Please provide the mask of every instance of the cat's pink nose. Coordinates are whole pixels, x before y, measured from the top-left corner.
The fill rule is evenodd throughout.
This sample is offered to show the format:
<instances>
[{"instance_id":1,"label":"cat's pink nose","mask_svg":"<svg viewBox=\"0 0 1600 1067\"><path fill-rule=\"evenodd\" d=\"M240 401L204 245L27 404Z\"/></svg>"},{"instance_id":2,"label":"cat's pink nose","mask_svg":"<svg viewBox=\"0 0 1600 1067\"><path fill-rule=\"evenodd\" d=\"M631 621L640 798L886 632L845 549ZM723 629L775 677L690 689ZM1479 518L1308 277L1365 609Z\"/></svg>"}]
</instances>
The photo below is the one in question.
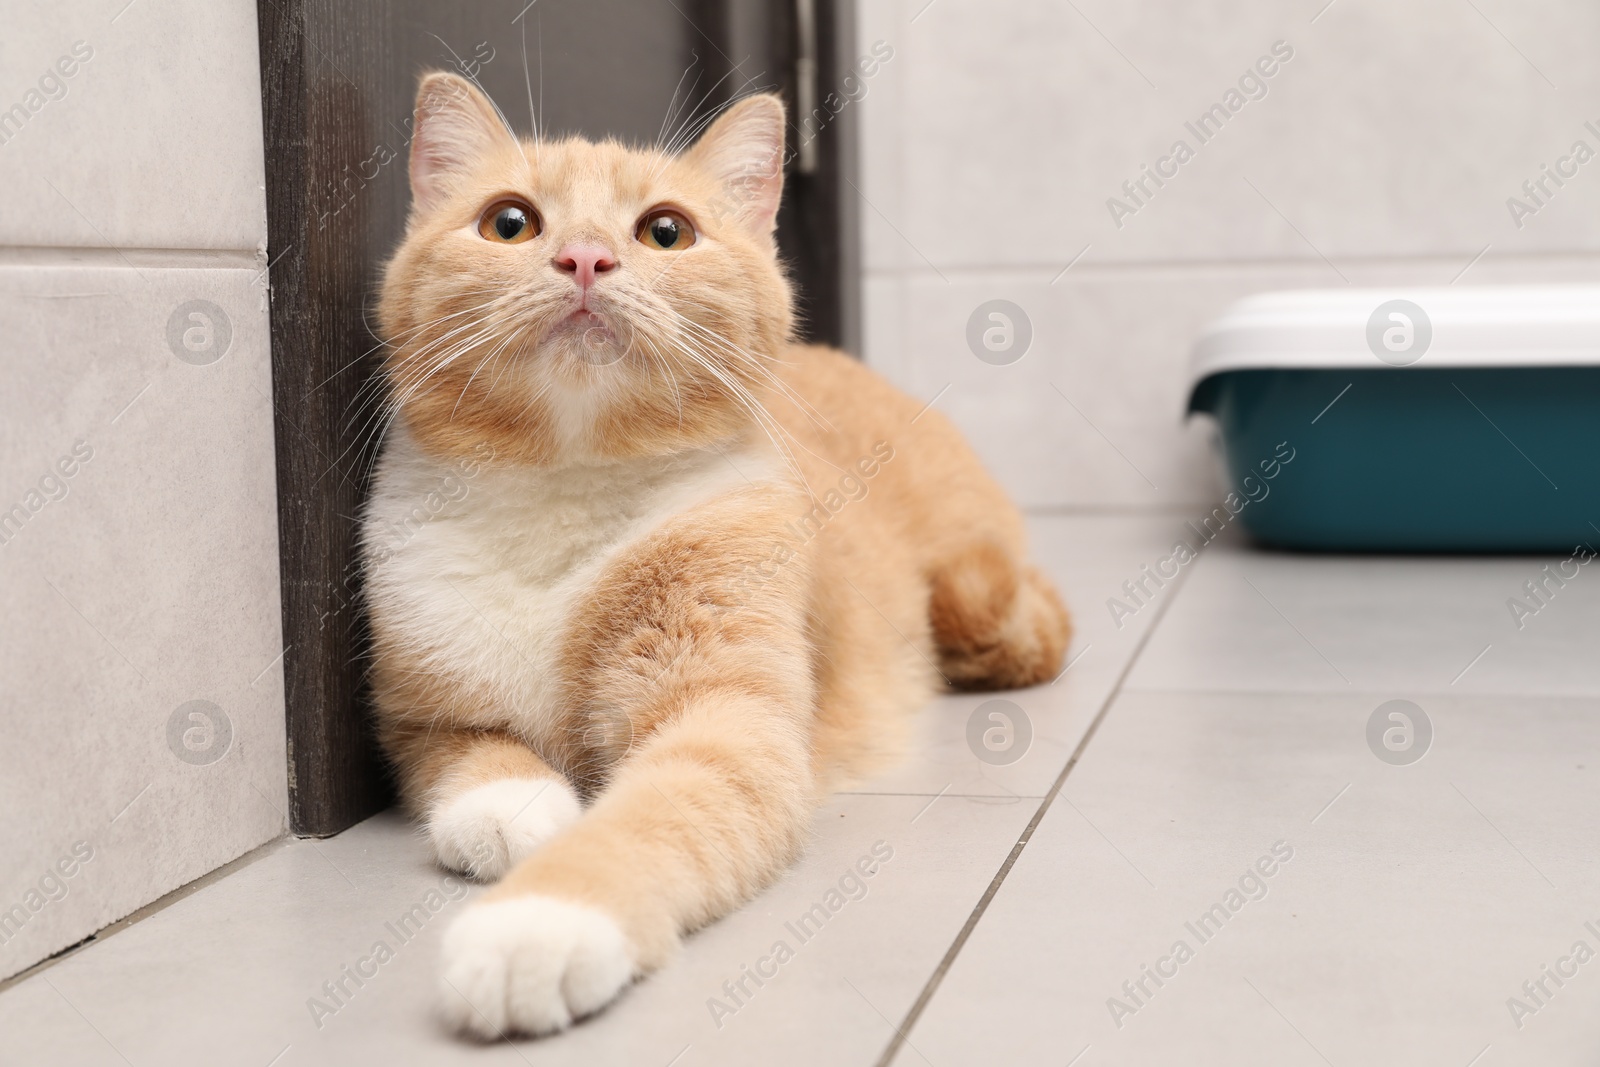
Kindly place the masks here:
<instances>
[{"instance_id":1,"label":"cat's pink nose","mask_svg":"<svg viewBox=\"0 0 1600 1067\"><path fill-rule=\"evenodd\" d=\"M586 293L593 285L597 275L611 271L618 266L613 253L607 248L598 244L569 243L561 248L555 259L555 265L559 270L572 274L574 279Z\"/></svg>"}]
</instances>

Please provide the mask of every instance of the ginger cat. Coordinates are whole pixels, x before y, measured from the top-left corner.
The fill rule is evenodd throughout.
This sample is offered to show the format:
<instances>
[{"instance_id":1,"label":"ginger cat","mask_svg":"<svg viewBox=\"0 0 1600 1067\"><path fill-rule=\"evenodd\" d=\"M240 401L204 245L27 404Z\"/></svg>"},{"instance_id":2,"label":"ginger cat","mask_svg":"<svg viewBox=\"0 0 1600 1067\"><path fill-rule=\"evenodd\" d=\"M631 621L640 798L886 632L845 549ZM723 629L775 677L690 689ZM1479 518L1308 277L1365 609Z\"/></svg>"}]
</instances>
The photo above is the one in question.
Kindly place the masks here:
<instances>
[{"instance_id":1,"label":"ginger cat","mask_svg":"<svg viewBox=\"0 0 1600 1067\"><path fill-rule=\"evenodd\" d=\"M798 852L820 799L895 755L912 714L942 680L970 689L1030 685L1055 675L1069 638L1068 617L1048 582L1025 562L1022 520L948 422L837 351L792 344L791 294L773 242L786 123L776 96L751 96L728 108L691 148L516 139L490 100L463 78L436 72L421 80L410 161L413 203L403 243L385 271L380 310L391 425L364 518L363 549L382 743L443 865L496 883L446 931L440 997L450 1025L483 1037L554 1032L599 1009L666 959L685 934L729 912L774 880Z\"/></svg>"}]
</instances>

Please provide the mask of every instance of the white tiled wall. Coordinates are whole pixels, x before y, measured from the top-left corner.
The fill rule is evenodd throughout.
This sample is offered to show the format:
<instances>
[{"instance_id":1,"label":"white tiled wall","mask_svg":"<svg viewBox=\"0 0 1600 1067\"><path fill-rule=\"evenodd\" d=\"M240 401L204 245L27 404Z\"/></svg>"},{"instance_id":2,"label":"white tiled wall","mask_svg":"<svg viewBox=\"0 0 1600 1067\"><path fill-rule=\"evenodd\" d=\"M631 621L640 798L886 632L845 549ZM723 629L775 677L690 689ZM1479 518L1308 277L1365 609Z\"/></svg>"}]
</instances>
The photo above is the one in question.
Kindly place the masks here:
<instances>
[{"instance_id":1,"label":"white tiled wall","mask_svg":"<svg viewBox=\"0 0 1600 1067\"><path fill-rule=\"evenodd\" d=\"M1590 57L1600 37L1600 7L1574 0L1309 0L1290 4L1243 0L1013 0L860 0L858 36L863 52L881 39L895 54L870 81L861 108L866 284L865 357L907 389L938 404L964 427L995 472L1031 507L1192 506L1217 492L1206 423L1183 424L1187 357L1193 334L1234 299L1261 290L1315 286L1472 283L1593 279L1600 260L1600 157L1586 164L1518 227L1505 202L1581 141L1600 153L1600 72ZM1027 355L1006 367L983 363L967 348L966 320L981 302L1004 298L1023 308L1035 331ZM1279 42L1279 52L1227 123L1203 144L1188 128ZM1136 204L1121 189L1182 139L1195 153ZM1115 196L1136 210L1115 220L1106 202Z\"/></svg>"},{"instance_id":2,"label":"white tiled wall","mask_svg":"<svg viewBox=\"0 0 1600 1067\"><path fill-rule=\"evenodd\" d=\"M284 831L286 788L275 476L265 277L260 264L266 234L255 7L251 0L145 0L46 5L0 2L0 360L0 598L0 812L0 978L9 976Z\"/></svg>"},{"instance_id":3,"label":"white tiled wall","mask_svg":"<svg viewBox=\"0 0 1600 1067\"><path fill-rule=\"evenodd\" d=\"M265 241L264 170L255 4L237 0L75 0L67 5L4 0L0 7L5 29L0 43L0 187L7 191L0 222L0 242L4 245L254 250Z\"/></svg>"}]
</instances>

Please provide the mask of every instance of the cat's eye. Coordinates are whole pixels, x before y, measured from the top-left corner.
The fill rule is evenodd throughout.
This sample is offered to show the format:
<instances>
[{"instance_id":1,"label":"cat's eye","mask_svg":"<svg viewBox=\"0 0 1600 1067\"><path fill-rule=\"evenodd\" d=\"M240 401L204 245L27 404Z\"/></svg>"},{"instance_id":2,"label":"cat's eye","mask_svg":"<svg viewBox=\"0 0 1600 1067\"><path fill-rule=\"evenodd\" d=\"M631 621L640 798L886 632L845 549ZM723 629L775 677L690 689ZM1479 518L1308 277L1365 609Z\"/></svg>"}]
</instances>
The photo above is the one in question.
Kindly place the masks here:
<instances>
[{"instance_id":1,"label":"cat's eye","mask_svg":"<svg viewBox=\"0 0 1600 1067\"><path fill-rule=\"evenodd\" d=\"M650 247L663 250L680 250L688 248L695 243L696 235L692 224L680 213L667 209L658 209L646 214L639 222L636 237L640 242Z\"/></svg>"},{"instance_id":2,"label":"cat's eye","mask_svg":"<svg viewBox=\"0 0 1600 1067\"><path fill-rule=\"evenodd\" d=\"M540 221L536 211L525 202L514 200L503 200L495 203L486 209L480 218L478 228L480 234L484 239L499 243L521 243L539 235L541 228Z\"/></svg>"}]
</instances>

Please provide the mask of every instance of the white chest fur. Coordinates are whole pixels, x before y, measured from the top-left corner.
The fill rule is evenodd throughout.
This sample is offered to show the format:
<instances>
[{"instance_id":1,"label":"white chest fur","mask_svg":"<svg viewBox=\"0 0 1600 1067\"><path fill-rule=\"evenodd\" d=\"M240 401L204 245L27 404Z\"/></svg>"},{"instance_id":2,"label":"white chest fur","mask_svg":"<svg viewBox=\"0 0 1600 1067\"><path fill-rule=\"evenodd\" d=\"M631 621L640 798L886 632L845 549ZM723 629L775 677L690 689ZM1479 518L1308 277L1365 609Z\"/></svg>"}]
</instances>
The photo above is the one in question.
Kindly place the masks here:
<instances>
[{"instance_id":1,"label":"white chest fur","mask_svg":"<svg viewBox=\"0 0 1600 1067\"><path fill-rule=\"evenodd\" d=\"M462 687L470 705L456 709L466 725L507 727L536 742L557 723L567 699L557 669L557 657L571 614L612 557L671 517L724 492L769 476L773 465L762 455L699 452L632 462L549 471L502 467L474 460L443 462L424 454L407 435L397 429L380 460L362 529L368 606L411 668L450 679Z\"/></svg>"}]
</instances>

